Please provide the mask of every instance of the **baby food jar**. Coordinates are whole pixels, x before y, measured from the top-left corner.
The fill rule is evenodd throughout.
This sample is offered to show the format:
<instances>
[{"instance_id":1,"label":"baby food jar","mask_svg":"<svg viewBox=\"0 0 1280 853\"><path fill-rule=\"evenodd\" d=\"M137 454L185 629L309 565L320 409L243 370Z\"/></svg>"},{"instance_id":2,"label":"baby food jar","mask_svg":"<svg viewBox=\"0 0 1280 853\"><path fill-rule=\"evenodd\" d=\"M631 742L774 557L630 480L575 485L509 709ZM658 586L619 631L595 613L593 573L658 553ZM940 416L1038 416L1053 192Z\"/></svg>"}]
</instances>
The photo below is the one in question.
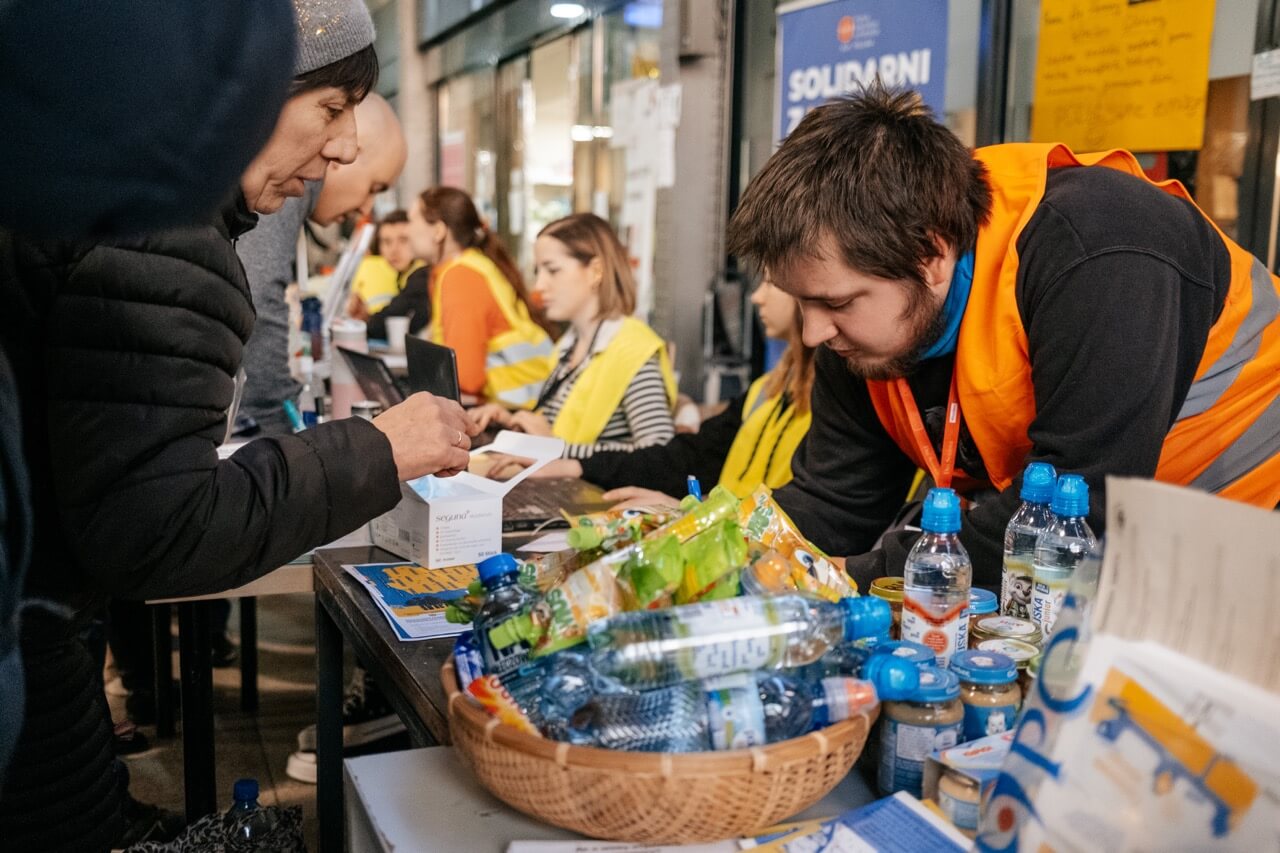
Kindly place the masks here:
<instances>
[{"instance_id":1,"label":"baby food jar","mask_svg":"<svg viewBox=\"0 0 1280 853\"><path fill-rule=\"evenodd\" d=\"M971 838L975 835L978 827L980 807L980 790L977 781L949 767L938 780L938 805L944 814L958 829Z\"/></svg>"},{"instance_id":2,"label":"baby food jar","mask_svg":"<svg viewBox=\"0 0 1280 853\"><path fill-rule=\"evenodd\" d=\"M984 641L1004 639L1015 640L1037 647L1041 644L1041 631L1032 621L1015 617L995 615L990 615L971 621L971 648L975 648Z\"/></svg>"},{"instance_id":3,"label":"baby food jar","mask_svg":"<svg viewBox=\"0 0 1280 853\"><path fill-rule=\"evenodd\" d=\"M960 684L954 673L932 666L921 666L919 685L907 700L882 702L878 785L884 795L905 790L917 797L921 797L924 766L927 758L936 750L951 747L960 742L964 719L964 710L960 700Z\"/></svg>"},{"instance_id":4,"label":"baby food jar","mask_svg":"<svg viewBox=\"0 0 1280 853\"><path fill-rule=\"evenodd\" d=\"M893 639L899 639L904 593L904 579L900 577L882 577L873 581L869 589L869 595L886 601L890 606L892 614L892 625L890 631Z\"/></svg>"},{"instance_id":5,"label":"baby food jar","mask_svg":"<svg viewBox=\"0 0 1280 853\"><path fill-rule=\"evenodd\" d=\"M921 666L928 666L936 664L936 653L929 647L916 642L902 640L880 643L871 649L872 654L890 654L907 660Z\"/></svg>"},{"instance_id":6,"label":"baby food jar","mask_svg":"<svg viewBox=\"0 0 1280 853\"><path fill-rule=\"evenodd\" d=\"M1023 695L1028 695L1031 688L1032 678L1028 672L1028 668L1032 660L1040 654L1040 650L1036 646L1018 640L996 639L984 641L978 645L978 650L990 653L998 653L1012 658L1017 667L1018 673L1018 685L1022 691Z\"/></svg>"},{"instance_id":7,"label":"baby food jar","mask_svg":"<svg viewBox=\"0 0 1280 853\"><path fill-rule=\"evenodd\" d=\"M985 589L974 588L970 590L968 611L965 618L966 622L965 628L968 639L968 647L973 649L976 645L976 641L973 635L973 630L979 620L998 614L998 599L995 594Z\"/></svg>"},{"instance_id":8,"label":"baby food jar","mask_svg":"<svg viewBox=\"0 0 1280 853\"><path fill-rule=\"evenodd\" d=\"M1017 683L1018 671L1013 659L1001 653L977 649L959 653L953 657L950 668L959 679L961 700L964 712L963 743L991 735L1002 733L1012 728L1022 701L1022 691Z\"/></svg>"}]
</instances>

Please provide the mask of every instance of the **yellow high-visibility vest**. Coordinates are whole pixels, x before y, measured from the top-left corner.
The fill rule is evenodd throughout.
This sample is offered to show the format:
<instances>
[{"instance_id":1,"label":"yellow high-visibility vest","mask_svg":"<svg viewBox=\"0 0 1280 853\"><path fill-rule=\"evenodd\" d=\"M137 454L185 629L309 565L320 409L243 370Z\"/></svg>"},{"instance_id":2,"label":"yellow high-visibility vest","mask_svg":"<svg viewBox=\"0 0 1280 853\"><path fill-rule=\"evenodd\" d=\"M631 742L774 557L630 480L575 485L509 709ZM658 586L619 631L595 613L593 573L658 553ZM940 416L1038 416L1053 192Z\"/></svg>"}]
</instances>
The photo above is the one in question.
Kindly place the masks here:
<instances>
[{"instance_id":1,"label":"yellow high-visibility vest","mask_svg":"<svg viewBox=\"0 0 1280 853\"><path fill-rule=\"evenodd\" d=\"M750 388L742 412L742 423L731 446L718 482L740 498L747 498L761 483L772 489L780 488L792 479L792 458L799 444L807 433L812 419L811 411L798 413L794 402L782 395L763 398L764 388L771 376L766 374L755 381Z\"/></svg>"}]
</instances>

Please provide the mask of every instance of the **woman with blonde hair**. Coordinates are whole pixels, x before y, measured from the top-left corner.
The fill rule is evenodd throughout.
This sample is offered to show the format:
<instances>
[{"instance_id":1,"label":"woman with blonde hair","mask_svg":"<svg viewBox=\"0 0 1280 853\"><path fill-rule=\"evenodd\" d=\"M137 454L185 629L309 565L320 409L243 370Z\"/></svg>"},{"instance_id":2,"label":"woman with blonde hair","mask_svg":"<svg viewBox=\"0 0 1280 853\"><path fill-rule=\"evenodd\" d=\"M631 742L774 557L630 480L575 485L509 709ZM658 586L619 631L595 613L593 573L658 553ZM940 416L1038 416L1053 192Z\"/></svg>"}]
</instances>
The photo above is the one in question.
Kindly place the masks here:
<instances>
[{"instance_id":1,"label":"woman with blonde hair","mask_svg":"<svg viewBox=\"0 0 1280 853\"><path fill-rule=\"evenodd\" d=\"M747 393L731 403L724 412L705 421L697 433L677 435L668 445L629 452L601 453L580 461L560 460L538 471L535 476L580 477L612 491L606 495L607 499L650 505L684 495L687 475L697 476L706 489L717 482L743 498L762 484L777 489L791 480L791 459L811 424L810 397L814 376L814 350L803 343L801 314L795 299L772 285L766 275L752 296L767 336L788 341L788 347L777 365L753 383Z\"/></svg>"},{"instance_id":2,"label":"woman with blonde hair","mask_svg":"<svg viewBox=\"0 0 1280 853\"><path fill-rule=\"evenodd\" d=\"M636 288L625 251L609 223L594 214L578 213L550 223L538 235L534 249L536 272L535 288L549 319L569 324L569 329L557 344L552 372L540 391L533 411L512 413L492 404L472 411L472 416L482 428L492 423L534 434L558 436L567 442L566 458L584 459L602 451L624 451L664 444L674 436L673 408L676 400L676 385L665 342L643 322L631 316L636 307Z\"/></svg>"},{"instance_id":3,"label":"woman with blonde hair","mask_svg":"<svg viewBox=\"0 0 1280 853\"><path fill-rule=\"evenodd\" d=\"M415 256L431 266L431 340L456 350L460 392L517 409L532 407L548 373L552 348L550 337L531 304L520 273L498 237L482 221L470 196L454 187L438 187L423 192L409 211L410 237Z\"/></svg>"}]
</instances>

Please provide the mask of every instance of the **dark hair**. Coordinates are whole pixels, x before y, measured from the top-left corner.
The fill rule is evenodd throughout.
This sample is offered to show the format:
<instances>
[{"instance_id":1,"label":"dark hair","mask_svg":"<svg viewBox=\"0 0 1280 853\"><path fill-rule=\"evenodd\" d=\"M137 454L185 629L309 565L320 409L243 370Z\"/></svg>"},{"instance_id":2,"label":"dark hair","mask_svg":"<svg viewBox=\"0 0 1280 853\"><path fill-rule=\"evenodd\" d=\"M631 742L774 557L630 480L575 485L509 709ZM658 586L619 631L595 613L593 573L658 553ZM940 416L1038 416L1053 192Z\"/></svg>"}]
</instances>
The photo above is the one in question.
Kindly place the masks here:
<instances>
[{"instance_id":1,"label":"dark hair","mask_svg":"<svg viewBox=\"0 0 1280 853\"><path fill-rule=\"evenodd\" d=\"M602 279L599 294L600 317L608 318L632 315L636 304L636 286L626 251L613 228L607 221L592 213L576 213L549 223L539 232L538 237L547 236L559 241L570 255L586 266L592 259L599 258L602 266Z\"/></svg>"},{"instance_id":2,"label":"dark hair","mask_svg":"<svg viewBox=\"0 0 1280 853\"><path fill-rule=\"evenodd\" d=\"M426 190L419 198L424 217L428 223L443 222L456 243L463 249L476 248L489 258L513 287L534 321L550 333L549 327L531 301L519 269L501 241L482 220L469 194L455 187L442 186Z\"/></svg>"},{"instance_id":3,"label":"dark hair","mask_svg":"<svg viewBox=\"0 0 1280 853\"><path fill-rule=\"evenodd\" d=\"M372 44L342 59L301 74L293 79L288 93L291 97L321 88L337 88L343 90L353 102L360 102L375 88L379 74L379 63L375 49Z\"/></svg>"},{"instance_id":4,"label":"dark hair","mask_svg":"<svg viewBox=\"0 0 1280 853\"><path fill-rule=\"evenodd\" d=\"M952 132L938 122L914 92L888 89L877 80L861 92L813 109L797 126L746 189L728 229L728 251L776 271L800 257L821 257L823 240L831 239L847 265L863 273L891 280L910 280L923 286L922 265L938 255L939 237L961 253L975 245L979 228L990 215L991 197L984 167Z\"/></svg>"},{"instance_id":5,"label":"dark hair","mask_svg":"<svg viewBox=\"0 0 1280 853\"><path fill-rule=\"evenodd\" d=\"M409 220L407 212L402 209L397 209L387 213L378 223L375 232L369 251L369 255L380 255L379 247L382 229L384 225L407 224Z\"/></svg>"}]
</instances>

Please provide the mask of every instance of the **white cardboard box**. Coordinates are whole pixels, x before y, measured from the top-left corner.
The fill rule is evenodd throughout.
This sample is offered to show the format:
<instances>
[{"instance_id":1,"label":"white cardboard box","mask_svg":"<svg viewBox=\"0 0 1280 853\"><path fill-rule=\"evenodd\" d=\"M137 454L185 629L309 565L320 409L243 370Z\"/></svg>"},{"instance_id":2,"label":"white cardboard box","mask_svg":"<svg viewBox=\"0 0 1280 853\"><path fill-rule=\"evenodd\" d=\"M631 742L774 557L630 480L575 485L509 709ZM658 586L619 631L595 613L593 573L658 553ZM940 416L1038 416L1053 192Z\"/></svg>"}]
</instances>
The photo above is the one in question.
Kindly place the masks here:
<instances>
[{"instance_id":1,"label":"white cardboard box","mask_svg":"<svg viewBox=\"0 0 1280 853\"><path fill-rule=\"evenodd\" d=\"M449 479L427 476L402 484L402 498L397 507L370 522L370 533L373 544L427 568L437 568L475 563L501 552L503 497L517 484L550 461L560 457L564 448L563 440L502 431L489 446L472 451L472 457L488 453L499 453L532 459L533 463L510 480L499 482L465 472Z\"/></svg>"}]
</instances>

